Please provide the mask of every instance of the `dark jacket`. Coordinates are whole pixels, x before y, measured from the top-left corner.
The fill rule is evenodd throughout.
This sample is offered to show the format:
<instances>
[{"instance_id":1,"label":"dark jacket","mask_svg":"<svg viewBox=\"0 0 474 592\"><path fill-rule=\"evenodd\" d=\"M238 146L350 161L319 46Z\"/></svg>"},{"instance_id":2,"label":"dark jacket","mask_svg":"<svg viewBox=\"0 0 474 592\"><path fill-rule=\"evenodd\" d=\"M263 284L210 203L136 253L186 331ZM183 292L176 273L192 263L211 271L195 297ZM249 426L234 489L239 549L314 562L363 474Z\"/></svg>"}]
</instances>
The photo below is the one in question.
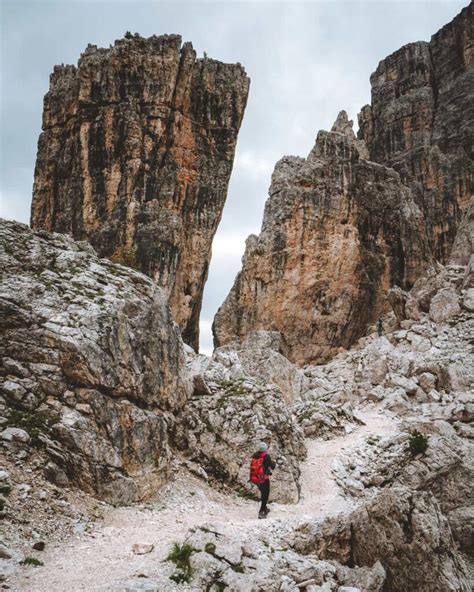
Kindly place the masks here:
<instances>
[{"instance_id":1,"label":"dark jacket","mask_svg":"<svg viewBox=\"0 0 474 592\"><path fill-rule=\"evenodd\" d=\"M277 463L273 462L268 452L263 453L265 454L263 461L263 466L264 474L267 475L272 475L272 471L275 467ZM253 455L253 458L259 458L262 453L260 450Z\"/></svg>"}]
</instances>

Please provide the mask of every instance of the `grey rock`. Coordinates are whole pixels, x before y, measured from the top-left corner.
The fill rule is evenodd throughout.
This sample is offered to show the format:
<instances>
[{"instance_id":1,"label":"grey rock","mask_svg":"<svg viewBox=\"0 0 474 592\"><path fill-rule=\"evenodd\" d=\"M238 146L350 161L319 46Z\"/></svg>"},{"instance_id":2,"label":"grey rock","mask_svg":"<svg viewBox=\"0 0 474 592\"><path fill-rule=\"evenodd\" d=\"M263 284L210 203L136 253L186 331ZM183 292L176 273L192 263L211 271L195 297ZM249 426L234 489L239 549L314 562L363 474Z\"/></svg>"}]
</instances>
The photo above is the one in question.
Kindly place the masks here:
<instances>
[{"instance_id":1,"label":"grey rock","mask_svg":"<svg viewBox=\"0 0 474 592\"><path fill-rule=\"evenodd\" d=\"M165 295L148 277L100 258L68 237L45 232L37 233L19 223L2 221L0 227L0 254L2 270L2 295L0 302L2 313L8 320L0 348L0 355L30 370L28 378L0 380L9 394L15 393L15 408L28 424L33 424L46 456L46 475L60 486L73 483L117 503L129 503L165 481L171 456L167 433L173 422L173 416L185 403L190 393L190 385L185 369L185 355L178 328L172 319ZM13 435L17 427L2 431L2 440L13 441Z\"/></svg>"}]
</instances>

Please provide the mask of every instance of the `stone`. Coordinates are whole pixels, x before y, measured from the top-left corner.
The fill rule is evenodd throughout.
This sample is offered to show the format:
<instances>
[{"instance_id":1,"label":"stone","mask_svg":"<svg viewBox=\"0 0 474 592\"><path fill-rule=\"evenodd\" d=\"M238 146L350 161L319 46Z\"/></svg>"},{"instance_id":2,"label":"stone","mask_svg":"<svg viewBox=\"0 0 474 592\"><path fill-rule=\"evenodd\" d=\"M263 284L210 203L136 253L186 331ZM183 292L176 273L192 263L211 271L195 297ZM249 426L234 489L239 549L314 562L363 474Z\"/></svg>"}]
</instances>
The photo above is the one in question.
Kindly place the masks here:
<instances>
[{"instance_id":1,"label":"stone","mask_svg":"<svg viewBox=\"0 0 474 592\"><path fill-rule=\"evenodd\" d=\"M387 298L390 303L399 325L401 324L401 322L407 319L406 304L408 297L407 293L397 286L393 286L389 291L387 295Z\"/></svg>"},{"instance_id":2,"label":"stone","mask_svg":"<svg viewBox=\"0 0 474 592\"><path fill-rule=\"evenodd\" d=\"M142 555L150 553L154 549L154 545L153 544L145 543L135 543L137 544L133 544L132 549L133 554L138 555Z\"/></svg>"},{"instance_id":3,"label":"stone","mask_svg":"<svg viewBox=\"0 0 474 592\"><path fill-rule=\"evenodd\" d=\"M285 157L277 163L273 175L260 236L251 235L247 240L242 269L225 301L218 310L213 326L215 347L244 341L253 330L279 331L285 344L285 355L292 361L300 364L324 362L337 354L340 348L348 348L360 338L386 307L386 292L391 285L397 284L404 288L410 287L428 264L431 256L425 243L422 216L410 190L401 183L397 172L364 159L355 140L345 133L320 131L313 149L307 158Z\"/></svg>"},{"instance_id":4,"label":"stone","mask_svg":"<svg viewBox=\"0 0 474 592\"><path fill-rule=\"evenodd\" d=\"M429 372L423 372L418 378L418 382L420 386L426 393L430 393L434 389L436 388L437 378L435 375Z\"/></svg>"},{"instance_id":5,"label":"stone","mask_svg":"<svg viewBox=\"0 0 474 592\"><path fill-rule=\"evenodd\" d=\"M440 511L431 494L424 492L415 492L399 487L383 492L349 515L326 519L322 524L308 523L297 528L293 546L300 553L315 553L320 559L335 560L344 564L351 563L360 566L372 566L378 560L386 572L386 578L383 587L383 591L415 590L422 592L437 590L456 590L468 592L470 583L468 567L455 547L447 520ZM413 569L415 563L418 569Z\"/></svg>"},{"instance_id":6,"label":"stone","mask_svg":"<svg viewBox=\"0 0 474 592\"><path fill-rule=\"evenodd\" d=\"M37 541L37 542L33 544L32 548L35 550L40 551L44 551L46 545L44 541Z\"/></svg>"},{"instance_id":7,"label":"stone","mask_svg":"<svg viewBox=\"0 0 474 592\"><path fill-rule=\"evenodd\" d=\"M30 441L30 435L24 430L20 428L10 427L4 430L0 433L0 437L3 441L21 444L28 444Z\"/></svg>"},{"instance_id":8,"label":"stone","mask_svg":"<svg viewBox=\"0 0 474 592\"><path fill-rule=\"evenodd\" d=\"M456 292L451 289L444 289L439 292L432 298L429 311L430 317L433 321L440 323L448 320L459 313L461 309L459 303L459 298Z\"/></svg>"},{"instance_id":9,"label":"stone","mask_svg":"<svg viewBox=\"0 0 474 592\"><path fill-rule=\"evenodd\" d=\"M462 303L463 308L470 312L474 312L474 288L467 289L463 296Z\"/></svg>"},{"instance_id":10,"label":"stone","mask_svg":"<svg viewBox=\"0 0 474 592\"><path fill-rule=\"evenodd\" d=\"M33 231L25 225L2 221L0 225L0 257L3 270L0 303L4 335L0 347L0 359L8 358L31 370L27 389L35 393L35 406L16 400L14 410L8 406L6 416L20 416L26 425L32 425L36 441L41 442L40 454L44 455L45 475L60 487L72 483L116 503L129 503L165 482L171 457L167 432L173 423L172 414L182 408L190 394L190 386L185 367L186 360L179 330L172 318L165 294L145 275L96 256L87 248L63 235ZM8 428L2 432L2 439L28 441L30 436L19 428ZM71 385L76 385L77 409L61 404L61 399Z\"/></svg>"},{"instance_id":11,"label":"stone","mask_svg":"<svg viewBox=\"0 0 474 592\"><path fill-rule=\"evenodd\" d=\"M249 78L240 64L225 64L209 58L198 59L191 43L183 43L179 34L117 40L108 50L89 45L79 59L78 66L68 65L55 66L44 102L42 133L39 137L31 215L32 228L72 234L75 239L89 241L100 256L134 268L154 278L165 291L173 314L187 343L198 349L200 307L211 254L211 244L221 217L233 164L237 138L249 92Z\"/></svg>"}]
</instances>

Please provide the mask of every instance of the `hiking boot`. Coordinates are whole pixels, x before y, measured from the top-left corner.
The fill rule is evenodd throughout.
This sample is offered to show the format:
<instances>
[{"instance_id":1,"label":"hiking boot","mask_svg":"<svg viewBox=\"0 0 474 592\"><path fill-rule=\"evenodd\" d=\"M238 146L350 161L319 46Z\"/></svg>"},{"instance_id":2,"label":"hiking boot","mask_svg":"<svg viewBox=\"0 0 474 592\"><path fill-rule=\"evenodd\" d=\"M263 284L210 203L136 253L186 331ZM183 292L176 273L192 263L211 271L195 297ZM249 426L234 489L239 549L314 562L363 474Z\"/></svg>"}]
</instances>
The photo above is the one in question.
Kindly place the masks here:
<instances>
[{"instance_id":1,"label":"hiking boot","mask_svg":"<svg viewBox=\"0 0 474 592\"><path fill-rule=\"evenodd\" d=\"M265 519L267 516L267 512L263 511L260 511L258 515L258 518L261 519Z\"/></svg>"},{"instance_id":2,"label":"hiking boot","mask_svg":"<svg viewBox=\"0 0 474 592\"><path fill-rule=\"evenodd\" d=\"M265 516L266 516L270 513L270 509L268 506L265 510Z\"/></svg>"}]
</instances>

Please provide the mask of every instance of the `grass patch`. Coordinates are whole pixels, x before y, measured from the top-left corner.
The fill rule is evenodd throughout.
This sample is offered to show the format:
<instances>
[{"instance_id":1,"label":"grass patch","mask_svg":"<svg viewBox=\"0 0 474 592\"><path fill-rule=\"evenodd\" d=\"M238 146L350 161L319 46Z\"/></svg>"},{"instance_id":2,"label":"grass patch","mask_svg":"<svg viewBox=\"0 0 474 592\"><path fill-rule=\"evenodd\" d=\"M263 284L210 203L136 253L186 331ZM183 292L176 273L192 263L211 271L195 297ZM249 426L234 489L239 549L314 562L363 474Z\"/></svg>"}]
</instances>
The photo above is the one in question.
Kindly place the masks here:
<instances>
[{"instance_id":1,"label":"grass patch","mask_svg":"<svg viewBox=\"0 0 474 592\"><path fill-rule=\"evenodd\" d=\"M409 449L412 455L414 456L421 453L425 453L427 449L429 437L416 430L412 432L409 441Z\"/></svg>"},{"instance_id":2,"label":"grass patch","mask_svg":"<svg viewBox=\"0 0 474 592\"><path fill-rule=\"evenodd\" d=\"M20 565L28 565L36 567L38 566L42 566L45 564L40 560L36 558L31 556L28 556L20 562Z\"/></svg>"},{"instance_id":3,"label":"grass patch","mask_svg":"<svg viewBox=\"0 0 474 592\"><path fill-rule=\"evenodd\" d=\"M193 571L190 562L191 555L198 550L188 543L183 543L181 544L174 542L171 550L167 557L167 560L173 562L176 567L174 571L170 576L171 580L177 583L188 583L192 580Z\"/></svg>"},{"instance_id":4,"label":"grass patch","mask_svg":"<svg viewBox=\"0 0 474 592\"><path fill-rule=\"evenodd\" d=\"M248 500L256 501L260 501L260 499L259 495L253 492L243 488L239 488L237 491L238 496Z\"/></svg>"},{"instance_id":5,"label":"grass patch","mask_svg":"<svg viewBox=\"0 0 474 592\"><path fill-rule=\"evenodd\" d=\"M237 379L223 380L217 382L218 385L223 392L223 397L235 396L239 396L247 394L247 390L243 388L243 384L246 379L242 378Z\"/></svg>"}]
</instances>

